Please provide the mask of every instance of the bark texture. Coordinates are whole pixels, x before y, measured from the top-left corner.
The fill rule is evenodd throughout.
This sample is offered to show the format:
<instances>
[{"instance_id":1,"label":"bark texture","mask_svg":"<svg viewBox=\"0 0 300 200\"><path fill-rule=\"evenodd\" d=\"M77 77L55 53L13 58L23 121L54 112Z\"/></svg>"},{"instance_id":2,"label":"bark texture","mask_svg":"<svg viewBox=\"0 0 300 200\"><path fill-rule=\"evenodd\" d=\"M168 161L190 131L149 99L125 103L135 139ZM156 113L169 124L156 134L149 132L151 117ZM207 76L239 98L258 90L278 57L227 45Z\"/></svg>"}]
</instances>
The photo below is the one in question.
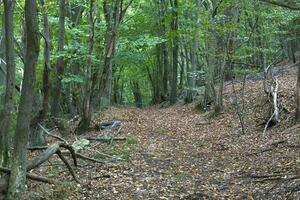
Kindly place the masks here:
<instances>
[{"instance_id":1,"label":"bark texture","mask_svg":"<svg viewBox=\"0 0 300 200\"><path fill-rule=\"evenodd\" d=\"M12 118L12 113L14 109L14 99L15 77L15 66L14 35L14 20L13 16L15 0L4 0L4 10L5 38L5 45L6 75L6 89L5 94L4 107L0 115L0 165L6 166L8 163L8 148L9 142L8 135L9 135Z\"/></svg>"},{"instance_id":2,"label":"bark texture","mask_svg":"<svg viewBox=\"0 0 300 200\"><path fill-rule=\"evenodd\" d=\"M35 74L35 70L39 53L39 36L38 25L37 4L35 0L25 0L25 12L26 34L26 41L25 62L23 82L23 86L19 108L19 113L18 113L16 129L15 137L14 142L15 140L11 170L11 174L9 180L9 186L8 190L7 199L10 200L18 199L23 191L25 190L26 176L26 152L29 133L30 115L31 115L34 92Z\"/></svg>"},{"instance_id":3,"label":"bark texture","mask_svg":"<svg viewBox=\"0 0 300 200\"><path fill-rule=\"evenodd\" d=\"M53 98L51 110L51 114L55 117L58 116L59 113L61 109L60 108L61 93L62 87L62 80L64 72L64 56L62 56L64 49L65 37L64 39L65 29L65 25L66 5L65 0L60 0L60 14L59 18L58 47L58 54L60 54L59 58L57 59L56 70L56 81L54 85L53 92Z\"/></svg>"}]
</instances>

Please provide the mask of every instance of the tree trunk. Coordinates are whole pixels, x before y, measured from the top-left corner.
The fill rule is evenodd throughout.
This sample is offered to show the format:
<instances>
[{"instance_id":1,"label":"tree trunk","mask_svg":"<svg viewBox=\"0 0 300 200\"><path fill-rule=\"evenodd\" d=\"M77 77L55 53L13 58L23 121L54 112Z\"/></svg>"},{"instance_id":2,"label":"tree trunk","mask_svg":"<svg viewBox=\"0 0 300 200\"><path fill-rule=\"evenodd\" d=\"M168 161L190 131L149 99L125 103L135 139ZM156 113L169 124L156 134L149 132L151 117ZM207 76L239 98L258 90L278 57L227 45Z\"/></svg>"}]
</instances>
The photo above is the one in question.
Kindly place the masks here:
<instances>
[{"instance_id":1,"label":"tree trunk","mask_svg":"<svg viewBox=\"0 0 300 200\"><path fill-rule=\"evenodd\" d=\"M139 81L134 80L132 82L131 80L131 85L133 94L135 101L136 107L141 108L142 108L143 104L142 106L142 96L139 83L137 82Z\"/></svg>"},{"instance_id":2,"label":"tree trunk","mask_svg":"<svg viewBox=\"0 0 300 200\"><path fill-rule=\"evenodd\" d=\"M157 69L154 70L156 86L153 99L153 103L156 104L166 100L168 95L168 60L167 43L165 40L164 42L157 45L156 58L157 56ZM156 2L155 0L157 10L158 10L159 19L157 23L158 23L159 31L159 37L164 38L166 37L166 4L165 0L157 0Z\"/></svg>"},{"instance_id":3,"label":"tree trunk","mask_svg":"<svg viewBox=\"0 0 300 200\"><path fill-rule=\"evenodd\" d=\"M206 109L213 104L216 96L215 85L214 79L215 77L215 64L214 51L216 47L215 37L213 33L209 35L207 33L206 36L206 40L205 44L206 52L206 60L208 71L205 78L205 91L204 98L202 103L202 107L205 109Z\"/></svg>"},{"instance_id":4,"label":"tree trunk","mask_svg":"<svg viewBox=\"0 0 300 200\"><path fill-rule=\"evenodd\" d=\"M43 9L43 36L45 44L44 45L44 63L42 93L43 93L42 106L42 107L37 114L32 120L30 126L30 130L29 143L33 146L39 146L44 145L45 142L45 138L43 133L38 125L41 122L45 119L48 111L49 99L49 70L51 66L50 60L51 46L51 39L49 22L48 17L48 11L46 6L45 5L44 0L40 0L40 3Z\"/></svg>"},{"instance_id":5,"label":"tree trunk","mask_svg":"<svg viewBox=\"0 0 300 200\"><path fill-rule=\"evenodd\" d=\"M162 93L161 89L162 83L162 57L160 45L157 45L156 48L156 64L153 70L153 76L152 76L154 79L153 92L154 90L153 97L153 104L160 104L162 101Z\"/></svg>"},{"instance_id":6,"label":"tree trunk","mask_svg":"<svg viewBox=\"0 0 300 200\"><path fill-rule=\"evenodd\" d=\"M170 0L173 9L172 10L172 21L171 28L175 35L172 41L172 65L172 76L171 85L170 102L171 104L175 104L177 100L177 81L178 61L178 57L179 45L178 29L178 0Z\"/></svg>"},{"instance_id":7,"label":"tree trunk","mask_svg":"<svg viewBox=\"0 0 300 200\"><path fill-rule=\"evenodd\" d=\"M188 73L189 78L189 82L187 83L189 84L188 97L187 99L189 103L190 102L193 101L194 91L196 86L197 70L197 63L198 65L197 58L197 54L199 43L199 34L198 29L200 21L199 17L200 11L201 1L199 0L195 0L196 8L196 15L194 20L196 24L196 27L194 35L192 40L190 56L191 58L191 69L189 75Z\"/></svg>"},{"instance_id":8,"label":"tree trunk","mask_svg":"<svg viewBox=\"0 0 300 200\"><path fill-rule=\"evenodd\" d=\"M105 17L107 27L105 39L105 54L104 67L101 78L100 83L100 106L102 107L106 107L110 105L111 80L113 63L113 59L115 54L115 51L117 36L119 29L120 22L121 18L121 2L120 0L116 0L109 2L106 0L103 2L103 6Z\"/></svg>"},{"instance_id":9,"label":"tree trunk","mask_svg":"<svg viewBox=\"0 0 300 200\"><path fill-rule=\"evenodd\" d=\"M9 180L9 186L7 195L7 199L10 200L19 199L21 192L25 191L26 175L26 153L29 131L30 118L34 93L35 73L35 68L37 63L39 52L39 35L38 24L37 5L35 0L25 0L25 11L26 33L26 41L25 62L23 82L23 86L19 108L19 113L18 113L16 129L15 137L14 142L15 140L13 155L10 179Z\"/></svg>"},{"instance_id":10,"label":"tree trunk","mask_svg":"<svg viewBox=\"0 0 300 200\"><path fill-rule=\"evenodd\" d=\"M90 30L88 42L89 42L89 52L87 64L86 69L85 81L84 92L83 106L82 107L81 120L76 131L79 135L80 134L87 130L89 127L92 115L92 106L91 102L92 94L92 56L94 45L94 36L95 28L94 7L94 0L90 0L90 9L89 16Z\"/></svg>"},{"instance_id":11,"label":"tree trunk","mask_svg":"<svg viewBox=\"0 0 300 200\"><path fill-rule=\"evenodd\" d=\"M1 110L0 127L1 127L0 132L0 165L6 166L8 163L8 146L9 142L8 135L9 135L12 118L12 113L14 109L14 99L15 77L15 63L14 40L14 27L13 22L14 24L13 14L15 1L11 0L4 0L4 9L5 21L4 19L5 27L5 40L6 70L6 89L5 94L4 107L2 111Z\"/></svg>"},{"instance_id":12,"label":"tree trunk","mask_svg":"<svg viewBox=\"0 0 300 200\"><path fill-rule=\"evenodd\" d=\"M179 85L179 89L182 90L184 86L184 81L185 71L184 67L185 68L184 56L184 52L182 50L180 53L180 70Z\"/></svg>"},{"instance_id":13,"label":"tree trunk","mask_svg":"<svg viewBox=\"0 0 300 200\"><path fill-rule=\"evenodd\" d=\"M5 24L6 23L2 23L1 31L0 44L0 85L5 85L6 79L6 67L5 62L2 61L4 61L6 56L5 55L5 41L4 43L5 39ZM2 16L2 21L4 22L5 20L5 18L3 14ZM0 100L2 100L1 98Z\"/></svg>"},{"instance_id":14,"label":"tree trunk","mask_svg":"<svg viewBox=\"0 0 300 200\"><path fill-rule=\"evenodd\" d=\"M130 0L125 8L122 7L124 4L123 0L114 0L112 1L104 0L103 5L104 14L107 27L105 38L105 55L104 66L101 78L100 79L100 107L106 107L110 105L111 85L112 73L113 63L113 59L115 55L115 51L117 40L120 24L129 6L132 4L133 0Z\"/></svg>"},{"instance_id":15,"label":"tree trunk","mask_svg":"<svg viewBox=\"0 0 300 200\"><path fill-rule=\"evenodd\" d=\"M300 122L300 66L299 64L298 69L297 82L295 94L296 100L295 98L296 102L296 109L295 118L297 122Z\"/></svg>"},{"instance_id":16,"label":"tree trunk","mask_svg":"<svg viewBox=\"0 0 300 200\"><path fill-rule=\"evenodd\" d=\"M161 44L161 45L163 56L163 96L166 100L167 99L168 93L169 75L169 62L167 46L167 42L166 41ZM163 37L166 37L166 10L167 8L165 0L160 0L161 4L162 18L161 24L162 28L162 31Z\"/></svg>"},{"instance_id":17,"label":"tree trunk","mask_svg":"<svg viewBox=\"0 0 300 200\"><path fill-rule=\"evenodd\" d=\"M59 55L56 66L56 79L53 90L53 97L51 110L51 114L55 117L57 117L60 111L60 104L62 85L62 81L64 70L64 56L62 56L64 49L64 44L65 40L64 36L65 32L65 16L66 12L65 7L66 7L65 0L60 0L60 6L59 4L60 9L59 20L58 39L58 47L57 51Z\"/></svg>"},{"instance_id":18,"label":"tree trunk","mask_svg":"<svg viewBox=\"0 0 300 200\"><path fill-rule=\"evenodd\" d=\"M44 119L45 118L48 111L49 99L49 70L51 67L50 57L51 49L51 38L50 27L48 17L48 11L46 6L45 5L44 0L40 0L43 7L44 12L43 15L43 23L45 47L44 48L44 62L43 81L43 101L42 105L41 116L40 118Z\"/></svg>"}]
</instances>

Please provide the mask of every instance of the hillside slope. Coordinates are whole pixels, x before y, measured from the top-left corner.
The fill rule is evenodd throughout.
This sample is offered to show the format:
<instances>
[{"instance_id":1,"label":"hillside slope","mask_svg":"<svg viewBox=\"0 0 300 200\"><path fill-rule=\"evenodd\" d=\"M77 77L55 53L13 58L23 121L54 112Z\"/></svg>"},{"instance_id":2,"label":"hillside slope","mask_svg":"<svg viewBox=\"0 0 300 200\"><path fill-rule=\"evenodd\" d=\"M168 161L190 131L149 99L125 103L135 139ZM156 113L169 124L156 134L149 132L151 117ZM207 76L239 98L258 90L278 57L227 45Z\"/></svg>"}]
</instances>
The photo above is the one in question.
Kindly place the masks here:
<instances>
[{"instance_id":1,"label":"hillside slope","mask_svg":"<svg viewBox=\"0 0 300 200\"><path fill-rule=\"evenodd\" d=\"M261 125L266 119L266 106L262 104L264 94L262 88L262 80L247 81L245 91L245 114L246 134L241 136L240 124L233 105L232 85L227 84L225 90L225 112L215 118L209 118L209 112L204 113L196 110L194 104L161 109L154 107L144 109L128 108L112 108L99 115L94 121L99 122L113 119L120 120L123 124L122 136L127 136L127 141L115 141L111 147L105 143L93 142L88 149L82 151L86 154L97 155L97 151L123 157L124 161L111 161L106 164L92 164L81 163L81 167L77 169L77 174L82 181L81 185L72 184L67 187L48 186L31 183L30 187L36 191L31 197L43 196L49 199L60 199L64 197L68 199L300 199L300 125L293 123L294 103L293 90L295 86L296 75L293 70L288 73L278 75L280 86L279 101L283 109L280 115L280 123L267 130L266 137L261 137L265 125ZM67 176L61 180L72 180L62 167L46 167L35 173L45 173L51 170L62 177ZM95 136L100 132L93 130L87 134L80 137ZM237 82L236 89L241 86Z\"/></svg>"}]
</instances>

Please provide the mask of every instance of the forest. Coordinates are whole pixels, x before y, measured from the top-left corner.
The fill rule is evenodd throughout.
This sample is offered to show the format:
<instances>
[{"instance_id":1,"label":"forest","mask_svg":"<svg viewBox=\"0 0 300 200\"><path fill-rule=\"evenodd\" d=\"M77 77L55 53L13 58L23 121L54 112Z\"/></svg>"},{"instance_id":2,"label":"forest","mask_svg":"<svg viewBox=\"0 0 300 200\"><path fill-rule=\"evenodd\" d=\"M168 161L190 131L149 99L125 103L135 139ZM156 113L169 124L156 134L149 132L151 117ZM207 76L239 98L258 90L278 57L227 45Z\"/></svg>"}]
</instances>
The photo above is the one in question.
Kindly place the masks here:
<instances>
[{"instance_id":1,"label":"forest","mask_svg":"<svg viewBox=\"0 0 300 200\"><path fill-rule=\"evenodd\" d=\"M8 200L23 199L175 199L300 199L300 0L294 0L46 0L0 0L0 199Z\"/></svg>"}]
</instances>

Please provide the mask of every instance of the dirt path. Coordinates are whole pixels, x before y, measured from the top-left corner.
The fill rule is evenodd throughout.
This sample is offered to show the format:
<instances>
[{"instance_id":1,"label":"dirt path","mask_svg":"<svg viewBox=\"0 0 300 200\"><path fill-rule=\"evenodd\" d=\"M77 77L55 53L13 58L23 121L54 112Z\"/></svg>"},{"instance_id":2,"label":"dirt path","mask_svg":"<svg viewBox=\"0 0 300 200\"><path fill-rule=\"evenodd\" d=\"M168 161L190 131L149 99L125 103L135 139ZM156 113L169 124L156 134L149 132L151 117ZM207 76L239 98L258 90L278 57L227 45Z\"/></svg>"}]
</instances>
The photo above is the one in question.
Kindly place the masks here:
<instances>
[{"instance_id":1,"label":"dirt path","mask_svg":"<svg viewBox=\"0 0 300 200\"><path fill-rule=\"evenodd\" d=\"M117 169L109 170L112 175L108 178L93 180L90 184L90 189L99 191L99 199L223 199L265 198L273 196L280 197L287 195L287 188L281 187L279 191L273 184L282 184L279 182L269 183L263 187L264 182L255 183L248 177L254 175L264 175L280 173L299 174L299 168L296 159L299 154L295 149L288 149L279 143L278 148L269 152L256 154L261 148L268 147L267 143L272 143L273 139L263 140L259 138L261 133L256 133L245 136L240 136L238 122L233 114L226 114L212 120L208 120L206 115L195 112L191 106L165 109L112 109L107 116L102 116L101 119L118 119L125 123L124 132L136 138L137 142L133 147L131 160L117 164ZM277 135L276 141L288 139ZM289 184L292 186L300 183L298 182Z\"/></svg>"},{"instance_id":2,"label":"dirt path","mask_svg":"<svg viewBox=\"0 0 300 200\"><path fill-rule=\"evenodd\" d=\"M246 119L246 134L242 135L237 117L230 105L230 91L226 89L225 98L226 109L224 113L217 117L209 119L206 113L197 112L194 105L173 107L164 109L154 108L143 109L127 108L112 108L99 115L97 122L114 119L122 121L123 125L123 136L128 137L127 141L115 142L111 148L105 143L94 142L82 153L101 158L96 151L99 151L122 157L126 161L109 162L105 164L92 165L82 162L81 167L77 169L77 175L83 182L79 185L72 183L68 186L59 187L31 184L30 187L46 199L100 199L104 200L125 199L139 199L143 200L152 199L257 199L299 199L300 154L299 149L300 144L299 125L294 125L291 119L293 111L286 114L281 114L282 122L268 131L268 138L262 138L262 127L258 126L256 111L252 109L260 97L258 82L247 84L246 93L246 105L248 109ZM289 110L292 106L290 92L293 83L292 78L285 80L279 80L283 83L280 102ZM41 170L42 174L49 173L56 177L62 177L63 181L72 180L65 168L56 168L52 166ZM92 131L87 135L98 135L99 131Z\"/></svg>"}]
</instances>

